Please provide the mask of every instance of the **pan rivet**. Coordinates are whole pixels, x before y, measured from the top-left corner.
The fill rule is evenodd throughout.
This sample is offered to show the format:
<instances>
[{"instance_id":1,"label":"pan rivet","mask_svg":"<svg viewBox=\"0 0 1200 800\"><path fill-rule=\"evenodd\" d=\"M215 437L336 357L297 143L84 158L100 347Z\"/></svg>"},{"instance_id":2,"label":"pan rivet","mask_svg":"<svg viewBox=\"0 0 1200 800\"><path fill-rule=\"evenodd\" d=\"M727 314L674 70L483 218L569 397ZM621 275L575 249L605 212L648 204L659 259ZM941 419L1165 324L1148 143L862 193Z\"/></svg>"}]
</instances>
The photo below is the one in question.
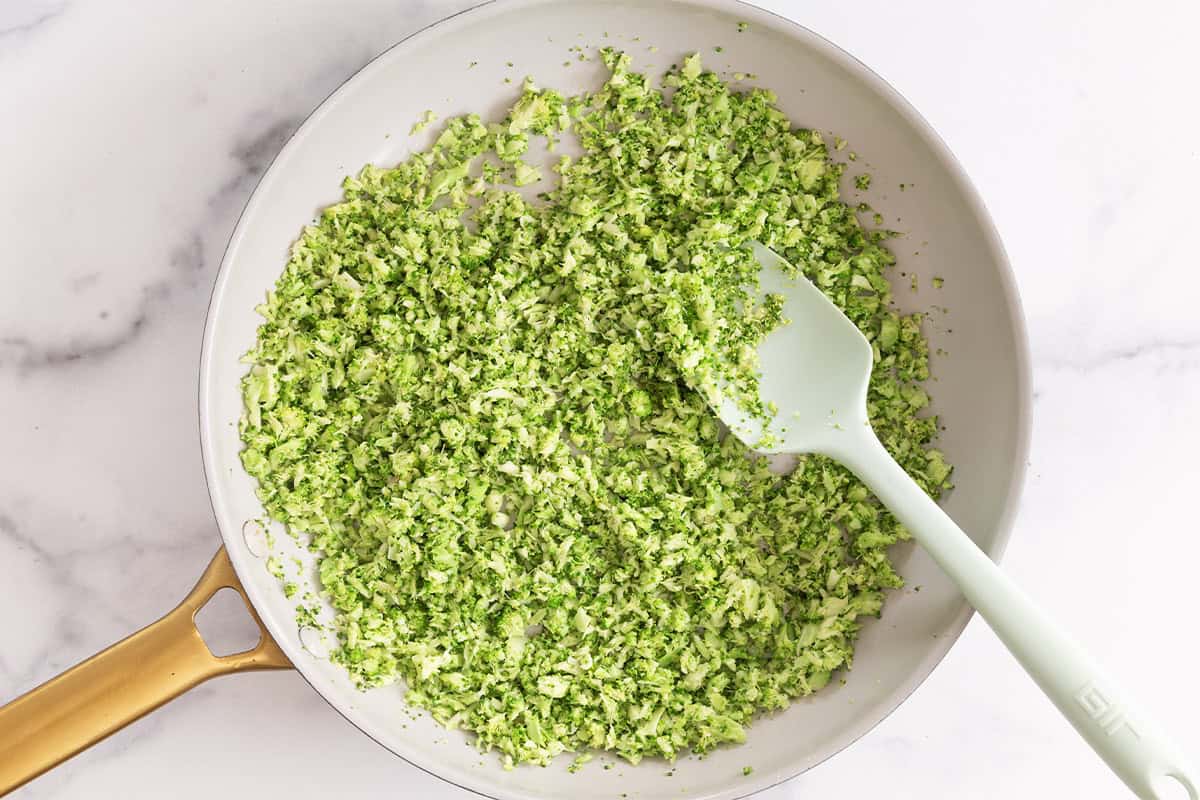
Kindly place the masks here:
<instances>
[{"instance_id":1,"label":"pan rivet","mask_svg":"<svg viewBox=\"0 0 1200 800\"><path fill-rule=\"evenodd\" d=\"M255 556L261 558L267 555L270 549L266 530L258 520L249 520L244 523L242 530L245 543L248 550Z\"/></svg>"},{"instance_id":2,"label":"pan rivet","mask_svg":"<svg viewBox=\"0 0 1200 800\"><path fill-rule=\"evenodd\" d=\"M309 654L317 658L324 659L328 657L329 653L329 646L323 633L320 629L310 626L306 626L299 629L299 637L302 645Z\"/></svg>"}]
</instances>

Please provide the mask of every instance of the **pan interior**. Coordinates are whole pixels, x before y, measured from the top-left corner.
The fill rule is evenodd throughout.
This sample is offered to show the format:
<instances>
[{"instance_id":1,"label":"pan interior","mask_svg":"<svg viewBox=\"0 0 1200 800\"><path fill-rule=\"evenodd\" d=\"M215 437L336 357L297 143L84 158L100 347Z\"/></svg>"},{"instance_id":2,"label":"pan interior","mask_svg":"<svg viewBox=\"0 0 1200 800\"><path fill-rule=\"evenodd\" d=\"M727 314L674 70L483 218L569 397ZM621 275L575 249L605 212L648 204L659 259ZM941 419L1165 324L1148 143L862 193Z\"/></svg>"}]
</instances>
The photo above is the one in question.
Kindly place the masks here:
<instances>
[{"instance_id":1,"label":"pan interior","mask_svg":"<svg viewBox=\"0 0 1200 800\"><path fill-rule=\"evenodd\" d=\"M252 347L259 319L253 310L277 278L300 228L341 196L341 180L367 163L388 167L429 144L437 126L410 138L409 129L429 108L442 118L472 111L494 119L515 100L524 76L571 93L599 85L605 72L597 61L577 62L569 48L611 46L631 52L634 68L657 74L689 52L702 51L708 68L755 75L746 83L771 88L794 123L843 136L873 180L865 199L906 237L893 249L899 259L894 275L914 276L920 291L897 290L902 309L931 311L925 327L933 350L948 351L933 358L935 410L948 426L939 444L955 467L956 487L943 503L951 515L995 558L1003 548L1021 481L1028 434L1028 375L1023 325L1007 262L990 222L961 170L930 129L903 100L861 64L801 27L745 4L721 0L573 0L518 0L481 6L427 29L377 58L324 103L289 142L263 178L234 233L215 288L204 344L200 393L202 443L214 509L233 564L267 627L307 680L355 725L400 756L456 784L500 798L739 797L802 772L849 744L885 717L923 680L960 633L971 612L958 592L921 550L902 545L894 554L910 588L890 594L882 619L868 622L860 638L852 671L819 693L751 726L746 744L681 761L672 776L658 760L603 769L601 757L573 775L560 764L503 771L496 756L476 753L463 732L446 730L406 706L400 686L360 693L324 655L328 644L313 630L301 631L276 578L269 574L258 522L265 514L238 459L241 355ZM317 593L312 556L276 528L274 538L279 562L300 587ZM932 278L945 280L935 294Z\"/></svg>"}]
</instances>

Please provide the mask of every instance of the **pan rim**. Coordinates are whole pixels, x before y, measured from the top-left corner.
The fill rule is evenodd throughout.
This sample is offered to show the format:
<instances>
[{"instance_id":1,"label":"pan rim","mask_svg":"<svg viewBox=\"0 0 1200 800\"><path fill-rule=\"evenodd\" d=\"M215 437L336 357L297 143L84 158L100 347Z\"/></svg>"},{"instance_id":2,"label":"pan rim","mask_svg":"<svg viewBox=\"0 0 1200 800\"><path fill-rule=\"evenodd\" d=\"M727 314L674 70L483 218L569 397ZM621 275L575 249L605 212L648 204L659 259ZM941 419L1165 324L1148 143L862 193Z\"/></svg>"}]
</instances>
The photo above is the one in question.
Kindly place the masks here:
<instances>
[{"instance_id":1,"label":"pan rim","mask_svg":"<svg viewBox=\"0 0 1200 800\"><path fill-rule=\"evenodd\" d=\"M1014 272L991 215L967 173L943 139L911 103L874 70L837 45L794 20L742 0L668 0L675 3L758 18L849 70L891 105L915 131L947 171L980 228L995 263L1014 342L1017 435L1007 493L995 527L995 539L985 551L995 561L1000 562L1010 540L1025 483L1032 430L1032 370L1028 334ZM275 176L276 168L306 133L329 112L335 101L350 85L452 22L518 7L547 5L571 0L487 0L437 20L404 37L378 54L334 89L305 118L272 159L249 196L233 228L213 284L202 338L198 382L198 419L204 475L210 503L222 540L229 543L237 533L223 524L225 499L216 477L223 465L215 463L211 434L211 393L215 334L220 325L225 290L239 246L265 187ZM798 762L782 776L771 775L736 790L694 796L708 800L734 800L754 794L799 776L849 747L887 718L924 683L953 647L975 612L966 602L912 675L909 684L898 689L874 718L865 719L851 734L805 763ZM541 800L535 795L486 787L461 778L454 778L388 745L318 687L291 639L272 629L275 620L264 616L264 623L296 666L297 672L327 704L358 730L404 761L455 787L497 800ZM260 607L260 588L239 566L240 558L230 558L253 606Z\"/></svg>"}]
</instances>

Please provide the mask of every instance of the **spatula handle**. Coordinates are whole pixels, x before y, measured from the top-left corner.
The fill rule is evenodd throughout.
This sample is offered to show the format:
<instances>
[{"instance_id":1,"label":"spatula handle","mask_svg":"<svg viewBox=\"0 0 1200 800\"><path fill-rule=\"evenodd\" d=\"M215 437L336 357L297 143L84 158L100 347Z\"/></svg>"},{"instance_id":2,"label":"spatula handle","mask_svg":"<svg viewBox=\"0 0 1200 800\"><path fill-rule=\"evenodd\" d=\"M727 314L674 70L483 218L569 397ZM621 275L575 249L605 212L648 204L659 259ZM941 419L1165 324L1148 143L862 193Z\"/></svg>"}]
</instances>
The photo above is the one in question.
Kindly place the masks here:
<instances>
[{"instance_id":1,"label":"spatula handle","mask_svg":"<svg viewBox=\"0 0 1200 800\"><path fill-rule=\"evenodd\" d=\"M846 465L866 484L953 580L1029 674L1090 745L1137 796L1146 800L1165 800L1179 796L1166 791L1172 779L1184 787L1192 800L1200 798L1200 774L1180 756L1174 745L1127 698L1071 637L1051 621L899 466L866 425L862 434L850 433L826 453Z\"/></svg>"}]
</instances>

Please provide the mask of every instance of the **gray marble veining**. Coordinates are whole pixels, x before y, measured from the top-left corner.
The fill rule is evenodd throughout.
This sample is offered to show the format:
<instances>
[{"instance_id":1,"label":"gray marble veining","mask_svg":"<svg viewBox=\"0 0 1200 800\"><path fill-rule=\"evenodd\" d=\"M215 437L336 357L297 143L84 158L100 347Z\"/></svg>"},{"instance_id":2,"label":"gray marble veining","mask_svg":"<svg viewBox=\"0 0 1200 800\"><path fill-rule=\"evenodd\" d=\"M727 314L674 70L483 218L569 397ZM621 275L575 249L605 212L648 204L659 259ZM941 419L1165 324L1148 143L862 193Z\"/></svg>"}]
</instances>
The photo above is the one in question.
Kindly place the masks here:
<instances>
[{"instance_id":1,"label":"gray marble veining","mask_svg":"<svg viewBox=\"0 0 1200 800\"><path fill-rule=\"evenodd\" d=\"M162 4L155 0L10 0L0 6L0 624L0 701L9 699L162 614L184 595L218 544L199 462L194 395L199 342L212 281L236 217L273 155L318 102L384 47L470 2L298 1ZM1191 101L1200 55L1191 38L1200 21L1198 4L1151 0L1136 9L1086 2L869 4L863 9L775 0L765 4L828 36L880 71L919 107L957 152L993 212L1013 261L1029 319L1037 401L1030 478L1006 567L1123 679L1152 675L1136 687L1148 708L1198 754L1200 698L1189 687L1199 644L1187 631L1200 546L1193 507L1200 433L1200 316L1195 309L1194 187L1200 180L1200 109ZM468 797L392 757L350 727L294 674L241 675L204 686L21 790L20 798L273 796ZM829 797L1119 798L1123 792L977 621L927 683L872 734L816 771L761 795L765 799Z\"/></svg>"}]
</instances>

